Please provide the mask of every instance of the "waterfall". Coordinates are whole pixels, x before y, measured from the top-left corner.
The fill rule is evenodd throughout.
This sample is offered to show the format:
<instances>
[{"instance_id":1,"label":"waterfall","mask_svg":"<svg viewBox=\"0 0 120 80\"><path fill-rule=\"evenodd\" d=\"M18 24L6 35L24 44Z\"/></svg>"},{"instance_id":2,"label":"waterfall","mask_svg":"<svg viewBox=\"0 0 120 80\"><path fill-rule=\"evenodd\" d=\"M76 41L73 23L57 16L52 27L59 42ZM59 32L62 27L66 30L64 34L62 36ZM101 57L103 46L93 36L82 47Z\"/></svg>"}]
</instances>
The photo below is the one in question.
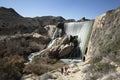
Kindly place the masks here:
<instances>
[{"instance_id":1,"label":"waterfall","mask_svg":"<svg viewBox=\"0 0 120 80\"><path fill-rule=\"evenodd\" d=\"M63 62L70 64L68 63L74 62L81 61L82 58L83 60L83 56L85 53L87 46L90 35L91 34L93 21L87 21L83 22L77 22L65 23L64 26L64 30L65 34L64 35L70 34L70 35L74 36L78 36L78 47L79 47L81 51L81 55L76 58L76 59L80 59L78 60L72 60L72 61L69 59L60 59L63 61L65 61ZM55 32L53 34L52 39L52 43L51 41L47 47L48 48L50 48L53 44L55 40L56 36L57 38L58 32L58 28L56 28ZM43 50L38 52L32 53L30 53L32 54L28 56L28 58L30 61L31 62L34 57L40 54L46 50L46 49Z\"/></svg>"},{"instance_id":2,"label":"waterfall","mask_svg":"<svg viewBox=\"0 0 120 80\"><path fill-rule=\"evenodd\" d=\"M58 33L58 28L56 28L55 31L52 36L52 40L56 38Z\"/></svg>"},{"instance_id":3,"label":"waterfall","mask_svg":"<svg viewBox=\"0 0 120 80\"><path fill-rule=\"evenodd\" d=\"M85 21L83 22L77 22L65 23L64 26L64 30L65 34L69 34L74 36L78 36L78 44L80 49L82 53L83 56L85 53L85 51L87 47L88 42L92 29L92 27L93 21ZM82 56L77 57L79 58Z\"/></svg>"}]
</instances>

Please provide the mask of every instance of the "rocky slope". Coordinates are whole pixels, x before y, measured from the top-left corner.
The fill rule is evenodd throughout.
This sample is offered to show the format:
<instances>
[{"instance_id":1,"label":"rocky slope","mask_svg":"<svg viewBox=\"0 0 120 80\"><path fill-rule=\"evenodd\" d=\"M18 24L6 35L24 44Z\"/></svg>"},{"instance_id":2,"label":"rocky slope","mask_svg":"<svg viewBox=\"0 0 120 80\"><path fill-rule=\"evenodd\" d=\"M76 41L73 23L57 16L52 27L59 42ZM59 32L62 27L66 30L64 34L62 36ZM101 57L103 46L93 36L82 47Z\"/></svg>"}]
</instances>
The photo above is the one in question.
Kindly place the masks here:
<instances>
[{"instance_id":1,"label":"rocky slope","mask_svg":"<svg viewBox=\"0 0 120 80\"><path fill-rule=\"evenodd\" d=\"M92 33L91 36L89 43L88 50L86 57L86 59L90 60L89 61L89 64L91 64L90 72L91 76L90 75L91 79L97 80L95 79L102 80L107 80L111 79L118 80L120 79L119 74L120 76L120 69L119 71L120 65L119 66L120 62L120 38L119 34L120 36L119 30L120 32L120 7L114 10L111 10L100 16L96 17L93 27Z\"/></svg>"}]
</instances>

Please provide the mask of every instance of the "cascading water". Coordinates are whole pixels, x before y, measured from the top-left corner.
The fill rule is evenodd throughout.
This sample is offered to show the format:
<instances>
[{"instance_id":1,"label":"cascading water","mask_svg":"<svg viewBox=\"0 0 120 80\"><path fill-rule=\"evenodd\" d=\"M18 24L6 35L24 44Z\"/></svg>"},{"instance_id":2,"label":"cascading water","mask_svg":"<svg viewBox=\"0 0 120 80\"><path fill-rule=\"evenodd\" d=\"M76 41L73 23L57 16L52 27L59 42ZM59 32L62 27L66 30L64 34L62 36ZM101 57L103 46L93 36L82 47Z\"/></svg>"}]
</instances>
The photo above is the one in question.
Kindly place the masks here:
<instances>
[{"instance_id":1,"label":"cascading water","mask_svg":"<svg viewBox=\"0 0 120 80\"><path fill-rule=\"evenodd\" d=\"M64 26L64 30L65 34L69 34L74 36L78 36L78 45L80 49L82 54L80 56L76 57L76 59L81 60L81 57L83 60L83 56L85 53L87 46L90 35L91 34L93 21L86 21L82 22L77 22L65 23ZM61 60L67 63L69 63L69 59L63 59Z\"/></svg>"},{"instance_id":2,"label":"cascading water","mask_svg":"<svg viewBox=\"0 0 120 80\"><path fill-rule=\"evenodd\" d=\"M56 28L54 34L53 32L52 40L56 38L57 37L58 29L59 28Z\"/></svg>"},{"instance_id":3,"label":"cascading water","mask_svg":"<svg viewBox=\"0 0 120 80\"><path fill-rule=\"evenodd\" d=\"M85 52L87 45L88 41L92 28L93 21L87 21L83 22L79 22L65 23L64 26L64 30L66 34L70 34L74 36L78 36L79 47L81 48L82 53L86 53Z\"/></svg>"}]
</instances>

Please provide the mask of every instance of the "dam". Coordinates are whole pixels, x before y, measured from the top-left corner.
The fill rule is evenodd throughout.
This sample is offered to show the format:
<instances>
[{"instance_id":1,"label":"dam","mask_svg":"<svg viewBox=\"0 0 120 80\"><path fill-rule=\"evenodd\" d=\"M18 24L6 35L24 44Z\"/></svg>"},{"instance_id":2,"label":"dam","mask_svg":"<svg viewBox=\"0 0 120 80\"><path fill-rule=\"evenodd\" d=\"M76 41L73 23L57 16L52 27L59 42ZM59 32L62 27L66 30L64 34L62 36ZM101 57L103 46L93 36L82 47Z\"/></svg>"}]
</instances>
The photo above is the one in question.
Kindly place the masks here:
<instances>
[{"instance_id":1,"label":"dam","mask_svg":"<svg viewBox=\"0 0 120 80\"><path fill-rule=\"evenodd\" d=\"M90 37L90 35L92 31L93 22L95 21L92 20L90 21L79 22L75 22L65 23L64 26L64 31L66 35L69 34L73 36L78 36L78 45L81 51L81 55L77 57L76 58L71 60L72 59L60 59L63 61L67 63L71 62L72 60L72 62L83 61L84 57L85 52L86 54L87 49L88 41Z\"/></svg>"}]
</instances>

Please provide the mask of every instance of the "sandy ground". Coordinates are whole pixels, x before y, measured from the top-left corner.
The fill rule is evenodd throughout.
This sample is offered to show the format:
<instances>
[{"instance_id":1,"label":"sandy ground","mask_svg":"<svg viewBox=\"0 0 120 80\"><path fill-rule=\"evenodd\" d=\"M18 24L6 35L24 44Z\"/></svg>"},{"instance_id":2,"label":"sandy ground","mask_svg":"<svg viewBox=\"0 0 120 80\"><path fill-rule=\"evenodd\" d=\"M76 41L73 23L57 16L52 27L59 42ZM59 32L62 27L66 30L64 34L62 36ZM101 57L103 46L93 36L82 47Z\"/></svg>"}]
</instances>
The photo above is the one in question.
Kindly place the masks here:
<instances>
[{"instance_id":1,"label":"sandy ground","mask_svg":"<svg viewBox=\"0 0 120 80\"><path fill-rule=\"evenodd\" d=\"M53 73L54 75L56 75L57 79L49 79L49 80L84 80L84 79L87 80L87 79L89 80L88 76L89 77L88 74L86 74L86 72L88 72L89 69L88 68L91 65L87 64L85 65L85 63L83 64L83 63L71 64L71 65L69 65L69 67L67 71L68 74L67 75L61 74L61 70L60 69L59 70ZM84 65L85 65L85 66ZM85 73L85 74L84 74Z\"/></svg>"}]
</instances>

